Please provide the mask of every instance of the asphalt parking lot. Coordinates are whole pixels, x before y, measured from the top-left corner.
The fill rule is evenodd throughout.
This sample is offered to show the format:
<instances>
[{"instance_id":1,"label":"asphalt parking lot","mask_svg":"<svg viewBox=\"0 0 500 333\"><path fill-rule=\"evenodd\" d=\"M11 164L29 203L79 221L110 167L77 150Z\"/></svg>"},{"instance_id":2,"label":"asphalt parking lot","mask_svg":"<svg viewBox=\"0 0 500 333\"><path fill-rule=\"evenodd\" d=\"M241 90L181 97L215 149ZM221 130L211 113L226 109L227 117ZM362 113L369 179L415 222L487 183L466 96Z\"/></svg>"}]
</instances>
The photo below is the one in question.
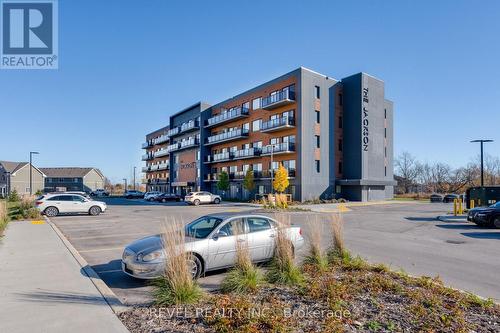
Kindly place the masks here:
<instances>
[{"instance_id":1,"label":"asphalt parking lot","mask_svg":"<svg viewBox=\"0 0 500 333\"><path fill-rule=\"evenodd\" d=\"M473 292L483 296L500 300L500 290L497 284L500 269L499 252L500 230L479 228L467 222L440 222L435 217L451 211L452 204L401 203L395 204L355 207L349 212L343 214L346 244L353 254L358 254L372 262L382 262L397 270L401 268L411 274L433 276L439 275L447 285ZM151 301L148 283L129 277L121 272L121 255L125 245L141 237L159 233L162 225L169 218L177 218L187 223L195 218L206 214L225 211L240 212L256 211L256 207L243 204L224 203L220 205L189 206L183 203L150 204L141 200L108 199L108 212L96 217L83 215L73 216L60 216L51 219L105 282L125 304L144 304ZM292 222L302 227L305 235L312 224L324 229L324 245L329 239L327 224L329 213L289 212ZM216 288L224 276L224 272L216 272L200 279L201 285L208 289ZM305 248L297 254L301 258Z\"/></svg>"}]
</instances>

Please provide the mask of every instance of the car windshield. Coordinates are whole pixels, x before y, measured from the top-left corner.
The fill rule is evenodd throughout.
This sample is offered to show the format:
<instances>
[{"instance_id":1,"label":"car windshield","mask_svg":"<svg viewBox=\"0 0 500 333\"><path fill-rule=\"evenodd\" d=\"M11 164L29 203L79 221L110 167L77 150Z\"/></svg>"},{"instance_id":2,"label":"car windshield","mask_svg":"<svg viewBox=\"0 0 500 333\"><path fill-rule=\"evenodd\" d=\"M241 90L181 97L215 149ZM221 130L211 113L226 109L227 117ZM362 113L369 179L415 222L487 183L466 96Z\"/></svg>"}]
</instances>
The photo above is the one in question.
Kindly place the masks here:
<instances>
[{"instance_id":1,"label":"car windshield","mask_svg":"<svg viewBox=\"0 0 500 333\"><path fill-rule=\"evenodd\" d=\"M498 202L497 202L489 207L493 208L500 208L500 201Z\"/></svg>"},{"instance_id":2,"label":"car windshield","mask_svg":"<svg viewBox=\"0 0 500 333\"><path fill-rule=\"evenodd\" d=\"M205 238L224 220L214 217L206 216L198 219L188 224L185 231L186 235L187 236L200 239Z\"/></svg>"},{"instance_id":3,"label":"car windshield","mask_svg":"<svg viewBox=\"0 0 500 333\"><path fill-rule=\"evenodd\" d=\"M186 195L191 196L195 195L194 194L193 192L190 192Z\"/></svg>"}]
</instances>

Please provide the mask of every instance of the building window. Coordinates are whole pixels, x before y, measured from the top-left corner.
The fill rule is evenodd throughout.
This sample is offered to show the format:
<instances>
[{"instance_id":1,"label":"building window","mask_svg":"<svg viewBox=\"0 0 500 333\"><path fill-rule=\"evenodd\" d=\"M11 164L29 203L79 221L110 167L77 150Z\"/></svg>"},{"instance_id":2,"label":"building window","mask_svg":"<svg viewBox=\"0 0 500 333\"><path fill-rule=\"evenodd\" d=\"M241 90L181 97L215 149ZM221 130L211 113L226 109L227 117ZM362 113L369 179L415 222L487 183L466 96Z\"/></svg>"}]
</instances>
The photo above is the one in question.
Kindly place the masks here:
<instances>
[{"instance_id":1,"label":"building window","mask_svg":"<svg viewBox=\"0 0 500 333\"><path fill-rule=\"evenodd\" d=\"M319 135L315 135L316 148L320 148L320 137Z\"/></svg>"},{"instance_id":2,"label":"building window","mask_svg":"<svg viewBox=\"0 0 500 333\"><path fill-rule=\"evenodd\" d=\"M339 139L338 142L338 150L341 151L343 150L343 143L342 139Z\"/></svg>"},{"instance_id":3,"label":"building window","mask_svg":"<svg viewBox=\"0 0 500 333\"><path fill-rule=\"evenodd\" d=\"M387 138L387 128L384 128L384 137Z\"/></svg>"},{"instance_id":4,"label":"building window","mask_svg":"<svg viewBox=\"0 0 500 333\"><path fill-rule=\"evenodd\" d=\"M261 97L257 98L252 101L252 109L255 110L260 109L261 105Z\"/></svg>"},{"instance_id":5,"label":"building window","mask_svg":"<svg viewBox=\"0 0 500 333\"><path fill-rule=\"evenodd\" d=\"M249 109L250 107L250 102L245 102L244 104L243 102L242 108L245 109Z\"/></svg>"},{"instance_id":6,"label":"building window","mask_svg":"<svg viewBox=\"0 0 500 333\"><path fill-rule=\"evenodd\" d=\"M258 142L253 142L253 148L262 148L263 144L262 145L262 141L256 141Z\"/></svg>"},{"instance_id":7,"label":"building window","mask_svg":"<svg viewBox=\"0 0 500 333\"><path fill-rule=\"evenodd\" d=\"M387 109L384 109L384 118L387 119Z\"/></svg>"},{"instance_id":8,"label":"building window","mask_svg":"<svg viewBox=\"0 0 500 333\"><path fill-rule=\"evenodd\" d=\"M242 127L242 129L247 131L247 133L250 129L250 123L244 123Z\"/></svg>"},{"instance_id":9,"label":"building window","mask_svg":"<svg viewBox=\"0 0 500 333\"><path fill-rule=\"evenodd\" d=\"M315 164L316 172L319 173L320 173L320 160L315 160Z\"/></svg>"},{"instance_id":10,"label":"building window","mask_svg":"<svg viewBox=\"0 0 500 333\"><path fill-rule=\"evenodd\" d=\"M258 120L253 121L252 125L252 129L254 132L259 131L260 131L262 119L258 119Z\"/></svg>"},{"instance_id":11,"label":"building window","mask_svg":"<svg viewBox=\"0 0 500 333\"><path fill-rule=\"evenodd\" d=\"M316 99L320 99L320 88L319 86L315 86L315 95Z\"/></svg>"},{"instance_id":12,"label":"building window","mask_svg":"<svg viewBox=\"0 0 500 333\"><path fill-rule=\"evenodd\" d=\"M343 104L343 96L340 92L338 96L339 100L339 105L342 106Z\"/></svg>"},{"instance_id":13,"label":"building window","mask_svg":"<svg viewBox=\"0 0 500 333\"><path fill-rule=\"evenodd\" d=\"M342 173L342 161L339 161L338 166L338 173Z\"/></svg>"},{"instance_id":14,"label":"building window","mask_svg":"<svg viewBox=\"0 0 500 333\"><path fill-rule=\"evenodd\" d=\"M338 128L341 129L343 128L343 118L344 117L340 116L338 118Z\"/></svg>"},{"instance_id":15,"label":"building window","mask_svg":"<svg viewBox=\"0 0 500 333\"><path fill-rule=\"evenodd\" d=\"M319 124L320 122L320 111L316 110L315 112L316 116L316 123Z\"/></svg>"},{"instance_id":16,"label":"building window","mask_svg":"<svg viewBox=\"0 0 500 333\"><path fill-rule=\"evenodd\" d=\"M385 176L387 176L387 167L385 165Z\"/></svg>"},{"instance_id":17,"label":"building window","mask_svg":"<svg viewBox=\"0 0 500 333\"><path fill-rule=\"evenodd\" d=\"M387 156L387 147L384 147L384 154L386 158Z\"/></svg>"}]
</instances>

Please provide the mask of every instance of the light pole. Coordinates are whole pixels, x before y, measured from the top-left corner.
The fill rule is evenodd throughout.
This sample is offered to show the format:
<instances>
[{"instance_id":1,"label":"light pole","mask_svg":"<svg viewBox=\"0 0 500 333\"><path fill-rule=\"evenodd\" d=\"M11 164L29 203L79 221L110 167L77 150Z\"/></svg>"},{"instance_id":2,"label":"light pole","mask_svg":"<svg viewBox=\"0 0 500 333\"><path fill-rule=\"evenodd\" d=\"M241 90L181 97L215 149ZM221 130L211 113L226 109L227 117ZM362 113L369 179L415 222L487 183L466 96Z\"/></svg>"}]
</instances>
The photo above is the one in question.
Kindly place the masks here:
<instances>
[{"instance_id":1,"label":"light pole","mask_svg":"<svg viewBox=\"0 0 500 333\"><path fill-rule=\"evenodd\" d=\"M124 184L124 191L127 191L127 179L125 178L123 178Z\"/></svg>"},{"instance_id":2,"label":"light pole","mask_svg":"<svg viewBox=\"0 0 500 333\"><path fill-rule=\"evenodd\" d=\"M6 192L7 190L6 195L9 196L10 196L10 187L11 181L10 176L11 178L11 173L9 172L6 173L7 177L7 179L6 186L7 184Z\"/></svg>"},{"instance_id":3,"label":"light pole","mask_svg":"<svg viewBox=\"0 0 500 333\"><path fill-rule=\"evenodd\" d=\"M35 155L40 153L35 151L30 151L30 175L29 179L30 187L29 185L30 191L30 197L32 194L32 155Z\"/></svg>"},{"instance_id":4,"label":"light pole","mask_svg":"<svg viewBox=\"0 0 500 333\"><path fill-rule=\"evenodd\" d=\"M270 147L270 152L271 164L270 168L271 174L271 195L274 191L273 190L273 178L274 174L273 167L273 161L274 145L272 144L270 144L266 146L266 148Z\"/></svg>"},{"instance_id":5,"label":"light pole","mask_svg":"<svg viewBox=\"0 0 500 333\"><path fill-rule=\"evenodd\" d=\"M480 143L480 149L481 167L481 187L485 186L484 185L484 163L483 156L484 158L483 149L483 144L486 143L493 142L493 140L487 139L479 139L477 140L473 140L469 142L474 143Z\"/></svg>"},{"instance_id":6,"label":"light pole","mask_svg":"<svg viewBox=\"0 0 500 333\"><path fill-rule=\"evenodd\" d=\"M133 189L136 190L136 166L134 166L133 169L134 170L133 173Z\"/></svg>"}]
</instances>

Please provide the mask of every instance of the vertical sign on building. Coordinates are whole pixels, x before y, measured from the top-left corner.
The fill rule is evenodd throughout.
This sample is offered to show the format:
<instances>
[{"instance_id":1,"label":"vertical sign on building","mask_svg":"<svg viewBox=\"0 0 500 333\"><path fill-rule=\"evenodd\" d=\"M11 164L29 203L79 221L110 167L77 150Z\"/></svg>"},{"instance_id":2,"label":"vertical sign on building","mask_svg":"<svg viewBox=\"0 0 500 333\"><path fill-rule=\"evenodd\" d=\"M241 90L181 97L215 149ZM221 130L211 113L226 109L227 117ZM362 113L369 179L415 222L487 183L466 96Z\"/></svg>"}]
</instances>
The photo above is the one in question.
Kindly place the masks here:
<instances>
[{"instance_id":1,"label":"vertical sign on building","mask_svg":"<svg viewBox=\"0 0 500 333\"><path fill-rule=\"evenodd\" d=\"M35 1L19 0L0 0L0 16L2 31L0 35L0 69L58 69L58 21L57 0L39 0Z\"/></svg>"},{"instance_id":2,"label":"vertical sign on building","mask_svg":"<svg viewBox=\"0 0 500 333\"><path fill-rule=\"evenodd\" d=\"M364 152L367 152L369 149L370 140L369 135L369 91L368 87L364 87L362 91L362 148Z\"/></svg>"}]
</instances>

